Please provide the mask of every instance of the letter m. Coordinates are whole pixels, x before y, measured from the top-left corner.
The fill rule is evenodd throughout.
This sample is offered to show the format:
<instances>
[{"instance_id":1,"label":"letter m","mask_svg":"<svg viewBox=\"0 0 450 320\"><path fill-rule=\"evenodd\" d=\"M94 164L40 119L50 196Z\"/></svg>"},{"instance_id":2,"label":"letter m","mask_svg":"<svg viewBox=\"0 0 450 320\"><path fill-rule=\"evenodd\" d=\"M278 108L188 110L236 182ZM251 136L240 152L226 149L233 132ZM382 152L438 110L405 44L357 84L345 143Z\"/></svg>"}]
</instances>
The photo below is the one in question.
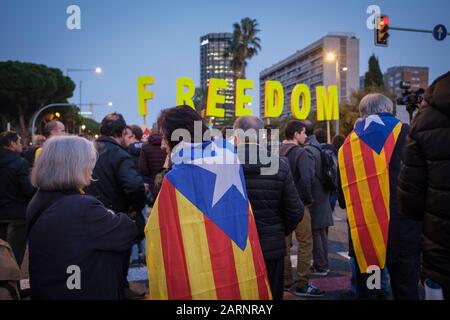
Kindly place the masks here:
<instances>
[{"instance_id":1,"label":"letter m","mask_svg":"<svg viewBox=\"0 0 450 320\"><path fill-rule=\"evenodd\" d=\"M318 86L316 89L317 113L317 121L332 120L339 120L338 90L337 86L333 85L328 87L328 96L327 94L325 86Z\"/></svg>"}]
</instances>

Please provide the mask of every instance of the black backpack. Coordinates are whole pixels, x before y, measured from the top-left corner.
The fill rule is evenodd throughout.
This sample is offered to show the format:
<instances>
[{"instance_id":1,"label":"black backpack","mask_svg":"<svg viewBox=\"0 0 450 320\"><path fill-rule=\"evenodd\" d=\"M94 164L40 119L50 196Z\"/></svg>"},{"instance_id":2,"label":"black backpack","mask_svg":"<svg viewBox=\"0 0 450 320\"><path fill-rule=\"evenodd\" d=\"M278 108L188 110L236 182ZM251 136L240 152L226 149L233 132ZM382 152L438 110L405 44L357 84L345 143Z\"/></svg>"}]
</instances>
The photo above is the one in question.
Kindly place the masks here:
<instances>
[{"instance_id":1,"label":"black backpack","mask_svg":"<svg viewBox=\"0 0 450 320\"><path fill-rule=\"evenodd\" d=\"M324 147L324 143L320 147L315 145L310 145L320 151L321 159L322 170L322 174L318 177L326 191L336 191L337 189L338 171L337 158L332 150Z\"/></svg>"}]
</instances>

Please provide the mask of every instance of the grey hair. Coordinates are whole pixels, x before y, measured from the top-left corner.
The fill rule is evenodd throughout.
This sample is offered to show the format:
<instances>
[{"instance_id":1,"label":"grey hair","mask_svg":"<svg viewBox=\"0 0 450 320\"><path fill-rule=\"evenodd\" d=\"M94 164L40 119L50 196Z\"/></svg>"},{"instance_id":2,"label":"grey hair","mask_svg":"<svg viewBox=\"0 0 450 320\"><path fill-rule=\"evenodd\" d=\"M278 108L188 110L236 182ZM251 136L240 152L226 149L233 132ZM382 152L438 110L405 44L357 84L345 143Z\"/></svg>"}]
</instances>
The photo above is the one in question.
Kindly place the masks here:
<instances>
[{"instance_id":1,"label":"grey hair","mask_svg":"<svg viewBox=\"0 0 450 320\"><path fill-rule=\"evenodd\" d=\"M359 110L361 118L365 118L371 115L376 114L383 112L387 112L391 113L393 109L393 104L392 100L385 96L379 93L373 93L365 95L361 101L359 105Z\"/></svg>"},{"instance_id":2,"label":"grey hair","mask_svg":"<svg viewBox=\"0 0 450 320\"><path fill-rule=\"evenodd\" d=\"M261 129L264 129L264 124L262 120L257 117L253 116L242 116L237 119L234 123L233 128L234 130L241 129L245 131L250 130L248 129L253 129L257 131Z\"/></svg>"},{"instance_id":3,"label":"grey hair","mask_svg":"<svg viewBox=\"0 0 450 320\"><path fill-rule=\"evenodd\" d=\"M90 185L93 168L94 169L97 158L97 152L93 143L84 138L73 136L60 136L51 138L45 142L42 151L33 168L31 176L31 181L34 186L40 189L50 191L80 189Z\"/></svg>"}]
</instances>

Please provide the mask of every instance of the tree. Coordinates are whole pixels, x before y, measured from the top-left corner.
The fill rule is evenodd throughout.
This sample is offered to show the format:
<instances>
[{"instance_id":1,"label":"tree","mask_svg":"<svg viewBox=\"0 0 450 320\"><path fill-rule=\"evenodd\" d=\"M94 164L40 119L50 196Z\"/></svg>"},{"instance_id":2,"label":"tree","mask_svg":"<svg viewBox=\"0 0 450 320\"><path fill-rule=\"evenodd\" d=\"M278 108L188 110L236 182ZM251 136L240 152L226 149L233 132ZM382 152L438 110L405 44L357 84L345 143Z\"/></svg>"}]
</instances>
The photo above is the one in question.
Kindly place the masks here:
<instances>
[{"instance_id":1,"label":"tree","mask_svg":"<svg viewBox=\"0 0 450 320\"><path fill-rule=\"evenodd\" d=\"M369 59L368 63L369 65L368 71L365 74L364 88L376 87L379 88L384 88L384 84L383 77L379 64L378 58L373 54Z\"/></svg>"},{"instance_id":2,"label":"tree","mask_svg":"<svg viewBox=\"0 0 450 320\"><path fill-rule=\"evenodd\" d=\"M44 65L14 61L7 61L5 62L0 62L0 113L4 116L11 120L19 125L19 131L26 143L28 132L27 128L33 114L42 106L52 103L65 103L69 97L73 96L75 85L69 77L64 76L60 69L50 68Z\"/></svg>"},{"instance_id":3,"label":"tree","mask_svg":"<svg viewBox=\"0 0 450 320\"><path fill-rule=\"evenodd\" d=\"M225 53L225 57L231 57L230 64L234 74L235 83L237 79L245 78L245 69L247 65L247 61L256 55L261 49L261 39L255 35L261 31L258 28L259 25L256 19L251 19L247 17L242 19L240 23L233 23L233 34L231 39L229 48Z\"/></svg>"}]
</instances>

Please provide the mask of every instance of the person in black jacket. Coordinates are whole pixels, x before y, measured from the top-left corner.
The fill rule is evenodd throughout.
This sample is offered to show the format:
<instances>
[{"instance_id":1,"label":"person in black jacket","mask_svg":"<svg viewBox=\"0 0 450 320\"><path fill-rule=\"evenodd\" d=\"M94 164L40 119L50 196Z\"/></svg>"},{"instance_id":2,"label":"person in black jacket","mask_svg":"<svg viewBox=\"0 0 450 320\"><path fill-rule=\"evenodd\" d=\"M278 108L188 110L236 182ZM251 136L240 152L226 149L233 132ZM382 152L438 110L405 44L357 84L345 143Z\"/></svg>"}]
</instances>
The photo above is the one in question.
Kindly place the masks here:
<instances>
[{"instance_id":1,"label":"person in black jacket","mask_svg":"<svg viewBox=\"0 0 450 320\"><path fill-rule=\"evenodd\" d=\"M25 251L26 245L26 238L25 215L27 206L31 198L36 190L32 187L29 176L30 172L30 168L28 162L19 155L22 151L21 138L17 133L10 131L0 133L0 176L2 180L0 184L0 238L9 243L13 251L19 266L21 265Z\"/></svg>"},{"instance_id":2,"label":"person in black jacket","mask_svg":"<svg viewBox=\"0 0 450 320\"><path fill-rule=\"evenodd\" d=\"M292 120L287 123L285 131L286 140L284 140L280 148L280 155L287 158L296 186L298 192L305 207L304 215L302 220L295 230L295 235L298 243L297 266L297 272L298 278L294 294L305 297L319 297L324 295L324 292L310 284L309 279L309 275L312 256L313 242L311 224L311 218L309 208L313 201L311 189L312 187L312 175L314 163L303 146L306 141L306 125L300 121L296 120ZM291 261L289 254L285 259L285 287L287 288L293 285ZM286 237L287 247L289 252L292 246L292 233Z\"/></svg>"},{"instance_id":3,"label":"person in black jacket","mask_svg":"<svg viewBox=\"0 0 450 320\"><path fill-rule=\"evenodd\" d=\"M116 212L120 212L129 213L131 217L136 218L145 205L146 200L144 182L142 176L138 173L134 162L130 155L125 148L125 144L124 137L126 126L125 120L121 114L113 113L106 116L102 121L100 131L101 135L96 142L96 146L99 156L93 172L93 181L91 185L86 188L86 192L99 200L108 208ZM129 249L124 255L124 281L127 289L129 285L127 279L131 250L131 245ZM134 295L131 291L127 290L127 294ZM142 233L143 229L138 232Z\"/></svg>"},{"instance_id":4,"label":"person in black jacket","mask_svg":"<svg viewBox=\"0 0 450 320\"><path fill-rule=\"evenodd\" d=\"M287 162L277 157L271 159L277 162L278 169L274 174L264 170L268 168L268 164L263 164L260 154L267 155L267 151L262 144L258 144L257 131L253 136L251 130L260 130L264 128L263 122L258 118L251 116L245 116L237 119L234 125L236 143L238 147L238 155L243 167L249 200L252 207L259 236L262 252L264 257L273 299L282 300L283 294L284 258L286 254L285 236L292 233L303 217L303 204L298 194ZM241 131L249 135L250 141L246 141Z\"/></svg>"},{"instance_id":5,"label":"person in black jacket","mask_svg":"<svg viewBox=\"0 0 450 320\"><path fill-rule=\"evenodd\" d=\"M41 300L103 299L112 300L124 298L123 275L122 268L123 254L131 245L137 234L135 223L124 213L116 213L108 209L97 198L84 194L81 190L90 183L97 155L94 145L86 139L73 136L50 138L45 144L32 172L32 183L39 189L29 204L27 212L27 222L29 245L29 263L31 298Z\"/></svg>"},{"instance_id":6,"label":"person in black jacket","mask_svg":"<svg viewBox=\"0 0 450 320\"><path fill-rule=\"evenodd\" d=\"M406 143L405 153L400 172L398 184L398 194L399 204L405 214L410 218L417 221L423 221L423 254L422 265L424 277L440 285L443 289L443 293L446 300L450 300L450 71L435 80L425 93L424 100L412 122L409 134Z\"/></svg>"}]
</instances>

